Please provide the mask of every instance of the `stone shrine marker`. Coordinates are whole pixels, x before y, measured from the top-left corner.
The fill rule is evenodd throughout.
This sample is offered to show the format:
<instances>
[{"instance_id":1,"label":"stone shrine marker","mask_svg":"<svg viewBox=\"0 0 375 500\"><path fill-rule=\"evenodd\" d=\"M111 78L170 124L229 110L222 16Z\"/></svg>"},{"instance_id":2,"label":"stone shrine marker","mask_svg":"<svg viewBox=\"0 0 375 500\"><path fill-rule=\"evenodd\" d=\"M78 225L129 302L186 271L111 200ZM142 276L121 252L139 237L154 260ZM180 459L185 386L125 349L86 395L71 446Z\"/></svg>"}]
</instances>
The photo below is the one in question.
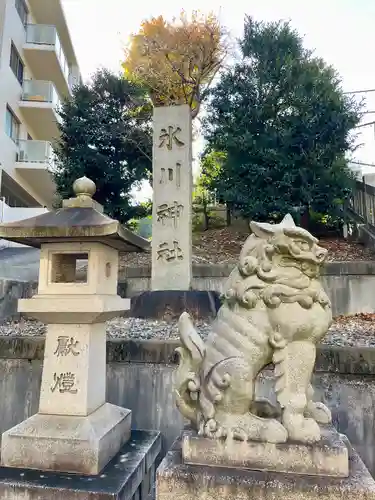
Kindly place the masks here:
<instances>
[{"instance_id":1,"label":"stone shrine marker","mask_svg":"<svg viewBox=\"0 0 375 500\"><path fill-rule=\"evenodd\" d=\"M153 162L153 211L152 234L152 290L189 290L191 286L192 272L191 260L192 256L192 135L191 112L190 106L186 105L155 107L154 112Z\"/></svg>"}]
</instances>

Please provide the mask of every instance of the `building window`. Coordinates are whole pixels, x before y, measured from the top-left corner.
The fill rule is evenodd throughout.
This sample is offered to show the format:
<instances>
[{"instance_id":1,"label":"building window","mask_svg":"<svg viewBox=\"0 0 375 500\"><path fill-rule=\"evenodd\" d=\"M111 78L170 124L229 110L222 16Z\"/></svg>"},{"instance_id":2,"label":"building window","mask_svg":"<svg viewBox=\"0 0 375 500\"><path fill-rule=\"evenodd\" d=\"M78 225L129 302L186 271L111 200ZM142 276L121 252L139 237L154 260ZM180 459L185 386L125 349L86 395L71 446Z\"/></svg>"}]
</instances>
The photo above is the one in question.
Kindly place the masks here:
<instances>
[{"instance_id":1,"label":"building window","mask_svg":"<svg viewBox=\"0 0 375 500\"><path fill-rule=\"evenodd\" d=\"M22 86L23 81L24 71L24 65L18 53L18 52L13 43L11 45L10 66L17 79Z\"/></svg>"},{"instance_id":2,"label":"building window","mask_svg":"<svg viewBox=\"0 0 375 500\"><path fill-rule=\"evenodd\" d=\"M15 6L18 13L23 24L25 25L27 24L28 10L25 0L15 0Z\"/></svg>"},{"instance_id":3,"label":"building window","mask_svg":"<svg viewBox=\"0 0 375 500\"><path fill-rule=\"evenodd\" d=\"M19 120L17 118L8 106L6 109L6 120L5 129L6 133L13 141L17 143L19 138L20 124Z\"/></svg>"}]
</instances>

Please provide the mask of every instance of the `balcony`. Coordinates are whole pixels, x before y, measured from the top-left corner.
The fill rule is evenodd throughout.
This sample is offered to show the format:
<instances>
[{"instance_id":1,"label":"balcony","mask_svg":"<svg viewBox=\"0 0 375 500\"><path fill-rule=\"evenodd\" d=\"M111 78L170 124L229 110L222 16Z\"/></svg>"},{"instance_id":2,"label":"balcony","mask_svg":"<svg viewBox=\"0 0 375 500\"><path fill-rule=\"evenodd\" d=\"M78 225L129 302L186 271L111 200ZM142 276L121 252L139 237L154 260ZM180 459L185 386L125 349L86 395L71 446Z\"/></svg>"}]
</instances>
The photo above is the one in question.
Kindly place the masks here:
<instances>
[{"instance_id":1,"label":"balcony","mask_svg":"<svg viewBox=\"0 0 375 500\"><path fill-rule=\"evenodd\" d=\"M57 112L61 104L55 86L50 81L28 80L24 80L21 99L19 106L25 121L35 133L37 137L47 141L52 141L59 136L58 124L61 120Z\"/></svg>"},{"instance_id":2,"label":"balcony","mask_svg":"<svg viewBox=\"0 0 375 500\"><path fill-rule=\"evenodd\" d=\"M36 80L48 80L54 83L60 96L68 97L70 93L69 78L70 71L67 59L64 52L55 26L39 24L28 24L26 27L26 41L24 45L24 53L26 61L30 68Z\"/></svg>"},{"instance_id":3,"label":"balcony","mask_svg":"<svg viewBox=\"0 0 375 500\"><path fill-rule=\"evenodd\" d=\"M30 10L33 14L33 20L36 24L51 25L56 27L61 42L63 47L66 58L68 60L69 66L76 67L75 73L79 73L78 64L67 24L62 0L28 0Z\"/></svg>"},{"instance_id":4,"label":"balcony","mask_svg":"<svg viewBox=\"0 0 375 500\"><path fill-rule=\"evenodd\" d=\"M46 204L50 203L55 192L55 185L51 173L53 170L53 152L51 144L47 141L27 140L18 140L18 152L16 164L16 170L32 187L42 199L46 200Z\"/></svg>"},{"instance_id":5,"label":"balcony","mask_svg":"<svg viewBox=\"0 0 375 500\"><path fill-rule=\"evenodd\" d=\"M6 223L18 221L23 220L41 215L48 212L48 209L43 207L15 207L7 205L4 199L0 199L0 223ZM0 248L24 248L28 246L6 240L0 239ZM27 271L26 273L26 280L27 278Z\"/></svg>"},{"instance_id":6,"label":"balcony","mask_svg":"<svg viewBox=\"0 0 375 500\"><path fill-rule=\"evenodd\" d=\"M0 223L6 223L11 222L28 219L40 215L49 211L46 207L12 207L7 205L4 200L0 200Z\"/></svg>"}]
</instances>

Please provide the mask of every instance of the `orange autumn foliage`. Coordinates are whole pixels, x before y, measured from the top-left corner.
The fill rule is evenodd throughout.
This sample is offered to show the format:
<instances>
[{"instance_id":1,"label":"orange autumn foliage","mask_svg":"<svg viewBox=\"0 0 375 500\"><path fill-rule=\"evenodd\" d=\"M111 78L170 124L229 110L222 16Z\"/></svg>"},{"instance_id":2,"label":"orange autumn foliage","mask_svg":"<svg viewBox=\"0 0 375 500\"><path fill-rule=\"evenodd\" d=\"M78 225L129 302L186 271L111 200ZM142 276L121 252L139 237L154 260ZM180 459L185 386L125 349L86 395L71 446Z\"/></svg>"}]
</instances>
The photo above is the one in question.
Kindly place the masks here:
<instances>
[{"instance_id":1,"label":"orange autumn foliage","mask_svg":"<svg viewBox=\"0 0 375 500\"><path fill-rule=\"evenodd\" d=\"M194 11L190 19L183 10L179 19L169 23L161 16L143 22L138 33L131 36L130 43L125 55L125 60L122 64L126 78L137 80L146 86L155 106L164 106L187 103L191 106L193 118L197 115L201 104L213 79L221 67L228 53L228 41L225 30L213 14L204 15Z\"/></svg>"}]
</instances>

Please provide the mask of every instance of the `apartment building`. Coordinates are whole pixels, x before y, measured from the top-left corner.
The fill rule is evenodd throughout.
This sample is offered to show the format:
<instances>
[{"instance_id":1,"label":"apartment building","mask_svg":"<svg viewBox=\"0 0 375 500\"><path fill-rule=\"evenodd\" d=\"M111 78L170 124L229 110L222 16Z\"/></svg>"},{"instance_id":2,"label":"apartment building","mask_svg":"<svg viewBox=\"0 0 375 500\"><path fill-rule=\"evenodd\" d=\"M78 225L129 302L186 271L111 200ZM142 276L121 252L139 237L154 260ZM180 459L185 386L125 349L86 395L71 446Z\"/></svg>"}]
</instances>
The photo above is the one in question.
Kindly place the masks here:
<instances>
[{"instance_id":1,"label":"apartment building","mask_svg":"<svg viewBox=\"0 0 375 500\"><path fill-rule=\"evenodd\" d=\"M62 7L61 0L0 0L0 207L0 221L8 221L20 219L35 215L51 206L55 189L50 171L53 166L52 143L58 136L58 117L56 110L63 98L69 96L72 88L80 79L79 69Z\"/></svg>"}]
</instances>

